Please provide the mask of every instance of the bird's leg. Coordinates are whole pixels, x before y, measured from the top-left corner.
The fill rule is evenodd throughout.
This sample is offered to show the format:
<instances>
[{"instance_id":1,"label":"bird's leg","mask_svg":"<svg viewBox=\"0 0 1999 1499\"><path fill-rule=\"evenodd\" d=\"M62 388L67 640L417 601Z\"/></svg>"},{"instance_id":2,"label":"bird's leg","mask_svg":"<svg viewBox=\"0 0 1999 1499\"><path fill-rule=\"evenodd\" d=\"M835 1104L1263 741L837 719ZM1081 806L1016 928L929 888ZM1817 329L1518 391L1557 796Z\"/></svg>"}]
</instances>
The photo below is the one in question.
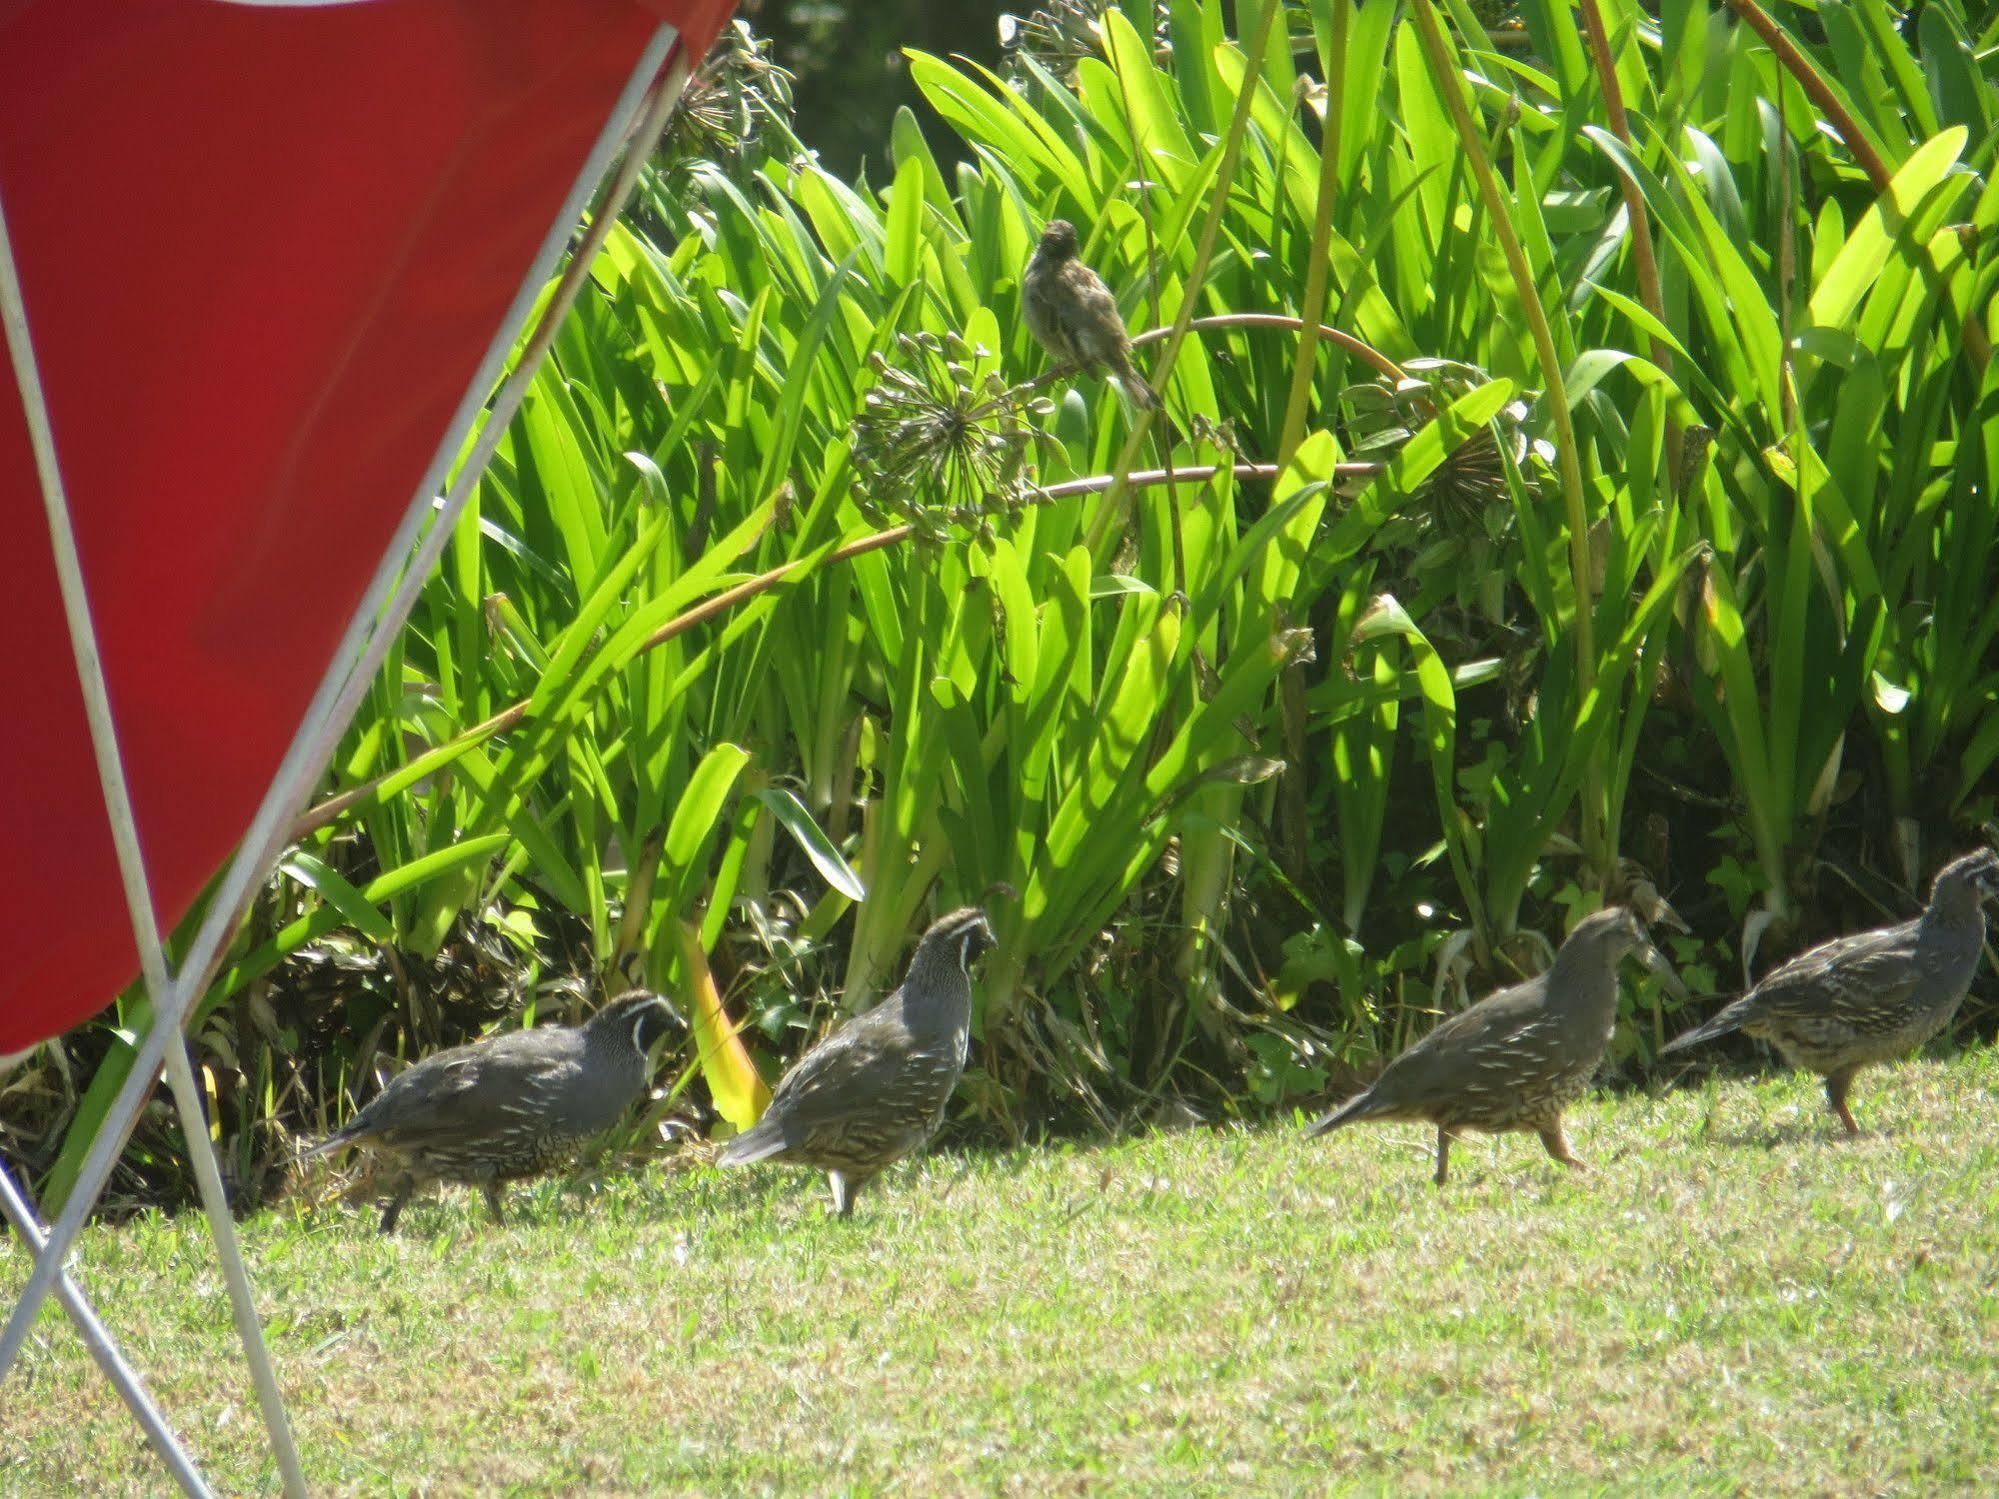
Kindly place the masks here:
<instances>
[{"instance_id":1,"label":"bird's leg","mask_svg":"<svg viewBox=\"0 0 1999 1499\"><path fill-rule=\"evenodd\" d=\"M1453 1136L1450 1130L1440 1124L1437 1128L1436 1165L1433 1180L1436 1185L1441 1186L1447 1182L1449 1152Z\"/></svg>"},{"instance_id":2,"label":"bird's leg","mask_svg":"<svg viewBox=\"0 0 1999 1499\"><path fill-rule=\"evenodd\" d=\"M402 1210L412 1195L414 1188L414 1179L405 1176L398 1182L393 1195L385 1206L379 1227L379 1233L384 1236L393 1233Z\"/></svg>"},{"instance_id":3,"label":"bird's leg","mask_svg":"<svg viewBox=\"0 0 1999 1499\"><path fill-rule=\"evenodd\" d=\"M1548 1127L1539 1130L1538 1135L1549 1157L1575 1170L1586 1170L1586 1164L1572 1154L1568 1143L1561 1118L1557 1116Z\"/></svg>"},{"instance_id":4,"label":"bird's leg","mask_svg":"<svg viewBox=\"0 0 1999 1499\"><path fill-rule=\"evenodd\" d=\"M835 1215L841 1218L850 1217L855 1190L844 1173L832 1170L828 1175Z\"/></svg>"},{"instance_id":5,"label":"bird's leg","mask_svg":"<svg viewBox=\"0 0 1999 1499\"><path fill-rule=\"evenodd\" d=\"M483 1195L491 1216L495 1224L504 1227L506 1222L501 1200L500 1189L497 1183L489 1182L482 1186Z\"/></svg>"},{"instance_id":6,"label":"bird's leg","mask_svg":"<svg viewBox=\"0 0 1999 1499\"><path fill-rule=\"evenodd\" d=\"M1852 1068L1828 1075L1825 1079L1825 1094L1830 1107L1842 1124L1849 1138L1859 1137L1860 1130L1847 1104L1847 1096L1854 1074Z\"/></svg>"}]
</instances>

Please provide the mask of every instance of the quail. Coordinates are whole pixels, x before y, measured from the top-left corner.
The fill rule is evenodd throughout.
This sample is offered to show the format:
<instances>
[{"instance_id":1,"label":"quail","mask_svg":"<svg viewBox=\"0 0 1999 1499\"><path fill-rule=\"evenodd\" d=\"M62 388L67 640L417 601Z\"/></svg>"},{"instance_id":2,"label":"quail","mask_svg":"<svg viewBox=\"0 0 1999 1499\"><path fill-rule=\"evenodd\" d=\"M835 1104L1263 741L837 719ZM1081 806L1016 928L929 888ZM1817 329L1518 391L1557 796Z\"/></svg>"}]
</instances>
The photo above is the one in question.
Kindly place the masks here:
<instances>
[{"instance_id":1,"label":"quail","mask_svg":"<svg viewBox=\"0 0 1999 1499\"><path fill-rule=\"evenodd\" d=\"M1115 299L1103 280L1077 258L1078 241L1075 228L1067 220L1049 220L1027 267L1023 280L1023 314L1031 332L1055 361L1088 370L1105 365L1130 399L1142 408L1159 408L1161 401L1133 363L1132 346Z\"/></svg>"},{"instance_id":2,"label":"quail","mask_svg":"<svg viewBox=\"0 0 1999 1499\"><path fill-rule=\"evenodd\" d=\"M718 1166L729 1167L770 1160L805 1165L828 1172L835 1213L847 1217L860 1190L881 1171L925 1145L936 1132L966 1062L971 1014L970 962L994 943L985 912L969 906L936 920L922 936L901 986L880 1004L846 1022L796 1062L778 1084L766 1113L753 1127L729 1141L716 1158Z\"/></svg>"},{"instance_id":3,"label":"quail","mask_svg":"<svg viewBox=\"0 0 1999 1499\"><path fill-rule=\"evenodd\" d=\"M508 1181L536 1175L565 1159L580 1143L615 1124L648 1080L648 1050L680 1019L663 996L637 989L615 998L579 1027L552 1026L516 1031L433 1054L398 1074L347 1125L304 1153L307 1158L358 1145L391 1165L392 1194L379 1224L381 1233L392 1233L403 1207L418 1188L440 1181L479 1186L495 1223L505 1223L499 1188Z\"/></svg>"},{"instance_id":4,"label":"quail","mask_svg":"<svg viewBox=\"0 0 1999 1499\"><path fill-rule=\"evenodd\" d=\"M1822 1075L1827 1102L1850 1138L1860 1133L1846 1100L1857 1069L1909 1053L1938 1033L1951 1020L1967 993L1985 937L1984 901L1999 894L1999 855L1984 847L1951 862L1936 875L1926 910L1910 922L1837 938L1790 959L1705 1023L1670 1041L1663 1051L1674 1053L1736 1030L1772 1042L1790 1065Z\"/></svg>"},{"instance_id":5,"label":"quail","mask_svg":"<svg viewBox=\"0 0 1999 1499\"><path fill-rule=\"evenodd\" d=\"M1562 945L1551 968L1537 977L1495 993L1446 1020L1394 1059L1370 1088L1313 1123L1308 1134L1315 1137L1363 1119L1425 1120L1437 1128L1435 1183L1446 1182L1451 1140L1466 1128L1483 1132L1536 1131L1551 1158L1575 1169L1584 1165L1571 1152L1562 1126L1562 1111L1583 1093L1600 1062L1614 1026L1618 1002L1617 968L1623 956L1635 952L1664 967L1632 913L1622 907L1609 907L1583 919Z\"/></svg>"}]
</instances>

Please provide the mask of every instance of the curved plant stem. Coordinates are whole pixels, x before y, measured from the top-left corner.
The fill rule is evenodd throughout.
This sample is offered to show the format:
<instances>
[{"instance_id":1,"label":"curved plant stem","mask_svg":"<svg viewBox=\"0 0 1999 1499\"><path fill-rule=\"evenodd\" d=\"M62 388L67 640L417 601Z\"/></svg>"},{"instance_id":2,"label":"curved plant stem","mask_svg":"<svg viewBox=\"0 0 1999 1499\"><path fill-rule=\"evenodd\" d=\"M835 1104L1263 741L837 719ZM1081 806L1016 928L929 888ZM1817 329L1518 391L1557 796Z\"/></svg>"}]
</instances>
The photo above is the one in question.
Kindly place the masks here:
<instances>
[{"instance_id":1,"label":"curved plant stem","mask_svg":"<svg viewBox=\"0 0 1999 1499\"><path fill-rule=\"evenodd\" d=\"M1753 0L1725 0L1729 8L1763 40L1833 126L1866 175L1877 196L1889 191L1893 173L1859 122L1840 99L1824 76L1769 13ZM1991 347L1974 307L1965 315L1961 324L1961 345L1981 373L1991 358Z\"/></svg>"},{"instance_id":2,"label":"curved plant stem","mask_svg":"<svg viewBox=\"0 0 1999 1499\"><path fill-rule=\"evenodd\" d=\"M1635 181L1621 171L1617 173L1631 237L1634 267L1642 303L1662 326L1666 326L1661 285L1645 200ZM1581 0L1580 6L1585 34L1596 65L1610 129L1635 157L1635 146L1598 0ZM1680 489L1682 425L1669 403L1667 415L1666 463L1670 488L1676 495ZM1658 336L1647 336L1653 363L1670 377L1675 373L1672 350Z\"/></svg>"},{"instance_id":3,"label":"curved plant stem","mask_svg":"<svg viewBox=\"0 0 1999 1499\"><path fill-rule=\"evenodd\" d=\"M1312 336L1336 345L1365 363L1389 380L1399 382L1408 379L1406 372L1389 357L1357 337L1338 328L1315 322ZM1234 328L1267 328L1304 332L1308 326L1303 318L1277 313L1227 313L1193 319L1187 326L1189 331L1213 331ZM1059 364L1023 383L1017 390L1032 391L1071 377L1078 371L1074 364ZM1133 347L1141 347L1167 338L1173 330L1167 327L1156 327L1131 335Z\"/></svg>"},{"instance_id":4,"label":"curved plant stem","mask_svg":"<svg viewBox=\"0 0 1999 1499\"><path fill-rule=\"evenodd\" d=\"M1180 307L1150 381L1154 391L1162 391L1172 372L1181 345L1190 326L1212 256L1243 145L1273 23L1279 11L1278 0L1263 0L1252 36L1245 39L1245 75L1228 130L1192 264L1184 280ZM1125 484L1114 482L1092 523L1085 544L1094 554L1115 524L1121 523L1125 502ZM1150 429L1152 411L1140 411L1128 434L1114 469L1117 476L1127 475Z\"/></svg>"},{"instance_id":5,"label":"curved plant stem","mask_svg":"<svg viewBox=\"0 0 1999 1499\"><path fill-rule=\"evenodd\" d=\"M1361 359L1387 378L1397 381L1408 378L1402 368L1387 356L1358 338L1337 328L1312 320L1309 325L1305 318L1273 313L1228 313L1193 319L1187 326L1191 331L1205 331L1239 327L1264 327L1298 331L1334 344ZM1132 337L1135 346L1167 337L1168 329L1153 329Z\"/></svg>"},{"instance_id":6,"label":"curved plant stem","mask_svg":"<svg viewBox=\"0 0 1999 1499\"><path fill-rule=\"evenodd\" d=\"M1828 119L1867 176L1877 195L1888 190L1893 175L1869 136L1823 76L1770 15L1754 0L1725 0L1729 8L1763 40Z\"/></svg>"},{"instance_id":7,"label":"curved plant stem","mask_svg":"<svg viewBox=\"0 0 1999 1499\"><path fill-rule=\"evenodd\" d=\"M633 659L728 611L737 605L793 579L807 564L803 558L772 568L708 598L666 622L639 644ZM387 779L409 776L413 766L405 765L327 798L301 814L288 831L293 843L330 824L349 810L374 798ZM530 701L521 700L426 751L419 759L435 756L442 765L458 747L488 739L519 725L527 716ZM827 567L910 539L915 528L906 524L865 535L832 549L819 562ZM1116 475L1095 475L1042 487L1029 496L1028 503L1040 504L1110 490L1120 482ZM1209 479L1225 467L1211 464L1133 472L1123 477L1125 486L1141 487ZM1237 480L1274 480L1279 469L1269 464L1236 464L1227 467ZM1335 464L1335 478L1371 477L1383 466L1377 463Z\"/></svg>"},{"instance_id":8,"label":"curved plant stem","mask_svg":"<svg viewBox=\"0 0 1999 1499\"><path fill-rule=\"evenodd\" d=\"M1289 465L1303 435L1316 375L1316 355L1327 298L1330 263L1331 220L1337 192L1341 113L1334 86L1345 79L1350 8L1342 3L1333 5L1326 84L1326 107L1320 145L1320 167L1300 331L1277 453L1279 469ZM1278 800L1278 857L1285 873L1296 883L1304 879L1308 840L1306 800L1302 775L1283 776L1273 794ZM1296 766L1305 758L1306 718L1303 662L1293 661L1285 666L1279 677L1280 719L1286 758Z\"/></svg>"},{"instance_id":9,"label":"curved plant stem","mask_svg":"<svg viewBox=\"0 0 1999 1499\"><path fill-rule=\"evenodd\" d=\"M1136 200L1146 239L1146 285L1152 323L1160 323L1160 276L1161 258L1157 241L1152 192L1140 191ZM1150 182L1148 152L1143 139L1144 123L1131 98L1126 68L1118 67L1116 74L1121 104L1132 133L1132 172L1141 179ZM1186 592L1186 570L1184 528L1178 499L1169 499L1168 509L1172 522L1172 560L1175 592ZM1152 434L1154 451L1160 464L1171 466L1171 427L1163 443L1156 432ZM1166 396L1163 388L1158 390L1162 405Z\"/></svg>"},{"instance_id":10,"label":"curved plant stem","mask_svg":"<svg viewBox=\"0 0 1999 1499\"><path fill-rule=\"evenodd\" d=\"M1460 70L1454 65L1431 0L1413 0L1411 13L1430 68L1449 111L1484 202L1487 217L1498 238L1534 342L1542 374L1549 417L1553 424L1569 541L1578 691L1586 696L1595 682L1596 668L1593 634L1594 594L1582 476L1562 365L1547 316L1485 145L1471 115ZM1599 877L1607 871L1608 844L1600 786L1602 769L1600 751L1586 767L1582 814L1582 840L1586 860Z\"/></svg>"},{"instance_id":11,"label":"curved plant stem","mask_svg":"<svg viewBox=\"0 0 1999 1499\"><path fill-rule=\"evenodd\" d=\"M1287 465L1302 437L1316 369L1316 354L1327 297L1331 219L1336 197L1340 132L1340 112L1336 98L1330 92L1334 79L1329 77L1327 106L1320 152L1320 169L1311 246L1309 254L1299 340L1277 453L1279 467ZM1343 79L1349 11L1344 3L1333 6L1329 73Z\"/></svg>"}]
</instances>

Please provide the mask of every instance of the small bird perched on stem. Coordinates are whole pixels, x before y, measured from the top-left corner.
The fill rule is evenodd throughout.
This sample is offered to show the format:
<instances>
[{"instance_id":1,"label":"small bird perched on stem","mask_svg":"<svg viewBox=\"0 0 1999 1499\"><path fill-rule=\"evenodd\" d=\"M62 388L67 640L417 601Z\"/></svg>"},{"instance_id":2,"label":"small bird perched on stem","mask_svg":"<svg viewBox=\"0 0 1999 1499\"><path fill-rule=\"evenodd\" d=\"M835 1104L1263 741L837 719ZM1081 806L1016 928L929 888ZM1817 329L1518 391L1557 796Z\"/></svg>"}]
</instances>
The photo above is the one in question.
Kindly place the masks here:
<instances>
[{"instance_id":1,"label":"small bird perched on stem","mask_svg":"<svg viewBox=\"0 0 1999 1499\"><path fill-rule=\"evenodd\" d=\"M1822 1075L1828 1104L1850 1138L1860 1133L1846 1100L1853 1077L1860 1067L1908 1054L1937 1034L1957 1011L1967 993L1986 936L1984 902L1999 894L1999 855L1986 847L1956 859L1936 875L1927 909L1912 921L1834 939L1787 961L1705 1023L1669 1042L1663 1052L1676 1052L1736 1030L1772 1042L1790 1065Z\"/></svg>"},{"instance_id":2,"label":"small bird perched on stem","mask_svg":"<svg viewBox=\"0 0 1999 1499\"><path fill-rule=\"evenodd\" d=\"M419 1187L440 1181L479 1186L495 1223L505 1224L499 1189L503 1183L541 1173L562 1160L580 1143L614 1125L646 1085L649 1049L680 1019L662 995L635 989L617 997L580 1026L551 1026L515 1031L432 1054L397 1075L347 1125L304 1153L307 1159L356 1145L393 1165L391 1194L379 1226L383 1235L392 1232L404 1206Z\"/></svg>"},{"instance_id":3,"label":"small bird perched on stem","mask_svg":"<svg viewBox=\"0 0 1999 1499\"><path fill-rule=\"evenodd\" d=\"M1314 1137L1365 1119L1424 1120L1436 1126L1436 1184L1446 1183L1451 1140L1466 1128L1482 1132L1535 1131L1551 1158L1578 1170L1585 1164L1572 1155L1563 1128L1562 1111L1583 1092L1600 1063L1614 1027L1618 1004L1617 966L1628 953L1641 953L1650 966L1665 967L1629 910L1611 906L1583 918L1562 945L1551 968L1533 979L1497 992L1444 1021L1393 1060L1370 1088L1320 1119L1307 1132Z\"/></svg>"},{"instance_id":4,"label":"small bird perched on stem","mask_svg":"<svg viewBox=\"0 0 1999 1499\"><path fill-rule=\"evenodd\" d=\"M971 1013L970 962L994 943L985 912L968 906L936 920L921 938L902 985L882 1003L844 1023L793 1065L780 1082L763 1117L752 1128L728 1141L715 1160L723 1168L770 1160L813 1166L828 1173L835 1212L846 1218L859 1191L881 1171L925 1145L942 1125L945 1108L966 1063Z\"/></svg>"},{"instance_id":5,"label":"small bird perched on stem","mask_svg":"<svg viewBox=\"0 0 1999 1499\"><path fill-rule=\"evenodd\" d=\"M1113 295L1097 273L1077 259L1078 243L1075 227L1064 219L1048 221L1023 277L1023 312L1030 330L1055 361L1089 370L1105 365L1132 401L1142 408L1159 409L1161 401L1134 364L1131 341Z\"/></svg>"}]
</instances>

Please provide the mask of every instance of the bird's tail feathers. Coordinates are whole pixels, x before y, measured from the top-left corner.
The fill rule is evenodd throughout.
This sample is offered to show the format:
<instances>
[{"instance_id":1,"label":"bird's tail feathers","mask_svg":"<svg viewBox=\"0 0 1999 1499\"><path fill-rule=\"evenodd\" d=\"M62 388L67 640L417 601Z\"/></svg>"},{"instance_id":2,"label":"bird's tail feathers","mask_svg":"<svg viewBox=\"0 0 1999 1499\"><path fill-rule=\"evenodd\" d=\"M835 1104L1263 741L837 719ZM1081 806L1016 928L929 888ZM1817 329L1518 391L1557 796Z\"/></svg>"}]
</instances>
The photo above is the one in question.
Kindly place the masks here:
<instances>
[{"instance_id":1,"label":"bird's tail feathers","mask_svg":"<svg viewBox=\"0 0 1999 1499\"><path fill-rule=\"evenodd\" d=\"M781 1153L788 1143L781 1131L766 1121L759 1124L729 1140L715 1158L717 1167L730 1167L751 1164Z\"/></svg>"},{"instance_id":2,"label":"bird's tail feathers","mask_svg":"<svg viewBox=\"0 0 1999 1499\"><path fill-rule=\"evenodd\" d=\"M1346 1103L1322 1116L1307 1129L1307 1138L1316 1138L1355 1122L1368 1118L1381 1111L1385 1106L1378 1101L1370 1089L1350 1099Z\"/></svg>"},{"instance_id":3,"label":"bird's tail feathers","mask_svg":"<svg viewBox=\"0 0 1999 1499\"><path fill-rule=\"evenodd\" d=\"M1731 1005L1703 1024L1687 1031L1666 1044L1661 1050L1661 1055L1682 1051L1739 1029L1743 1017L1735 1005Z\"/></svg>"},{"instance_id":4,"label":"bird's tail feathers","mask_svg":"<svg viewBox=\"0 0 1999 1499\"><path fill-rule=\"evenodd\" d=\"M1120 386L1128 398L1141 408L1157 410L1162 408L1163 402L1158 394L1131 363L1127 362L1115 375Z\"/></svg>"},{"instance_id":5,"label":"bird's tail feathers","mask_svg":"<svg viewBox=\"0 0 1999 1499\"><path fill-rule=\"evenodd\" d=\"M302 1151L299 1158L302 1161L310 1160L339 1150L353 1144L358 1137L349 1129L342 1129Z\"/></svg>"}]
</instances>

